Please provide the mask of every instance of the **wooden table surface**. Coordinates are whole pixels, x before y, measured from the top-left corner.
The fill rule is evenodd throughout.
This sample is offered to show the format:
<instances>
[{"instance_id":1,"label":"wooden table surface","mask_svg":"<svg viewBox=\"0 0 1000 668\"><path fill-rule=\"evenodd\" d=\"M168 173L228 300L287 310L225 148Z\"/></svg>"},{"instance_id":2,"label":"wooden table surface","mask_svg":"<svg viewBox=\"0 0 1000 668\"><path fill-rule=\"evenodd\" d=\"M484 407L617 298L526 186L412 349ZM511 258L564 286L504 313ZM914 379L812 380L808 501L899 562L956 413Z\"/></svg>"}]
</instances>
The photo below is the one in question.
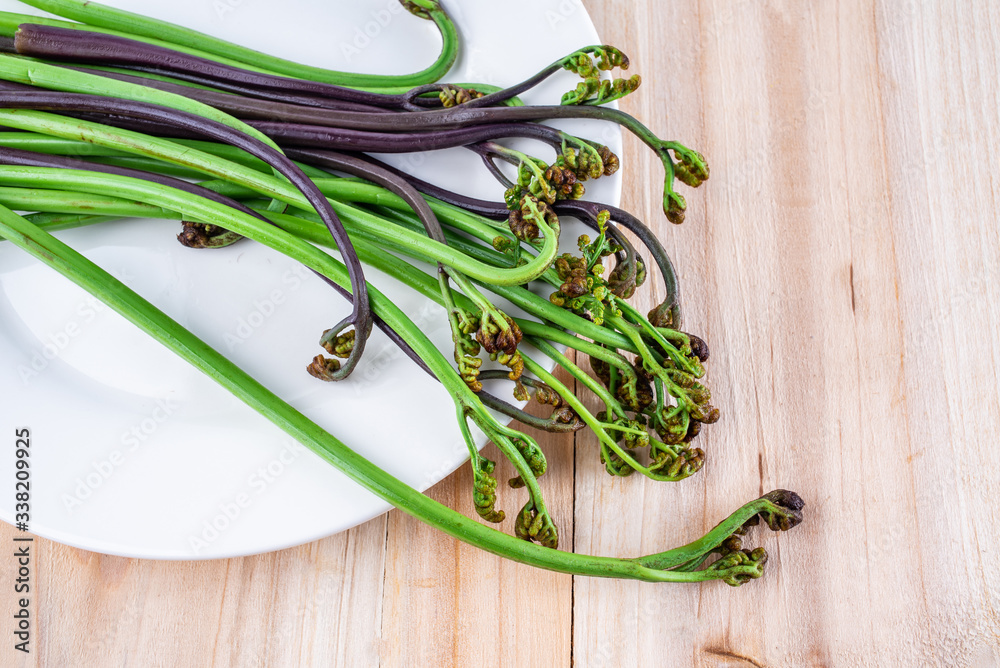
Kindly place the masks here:
<instances>
[{"instance_id":1,"label":"wooden table surface","mask_svg":"<svg viewBox=\"0 0 1000 668\"><path fill-rule=\"evenodd\" d=\"M604 40L624 48L647 84L622 105L660 133L703 151L713 168L709 183L689 195L687 223L672 228L658 211L660 168L634 140L627 143L624 205L654 225L677 264L685 292L688 326L712 346L709 378L724 419L703 437L709 460L701 474L676 485L607 477L588 436L543 439L551 464L543 484L566 545L582 553L629 556L659 551L695 538L745 501L777 486L797 490L807 501L807 522L788 534L757 533L752 540L770 552L766 576L735 590L723 584L659 585L578 578L542 572L477 552L395 511L346 533L281 552L239 559L191 563L132 560L80 551L40 539L35 543L32 653L25 657L10 647L15 593L5 593L2 665L103 666L969 666L1000 666L997 548L1000 543L998 371L1000 367L1000 171L994 149L1000 144L1000 6L990 2L735 0L684 2L586 0ZM470 477L464 468L431 490L432 496L465 512L470 506ZM0 583L14 581L14 559L0 559ZM4 524L0 540L10 546L12 530Z\"/></svg>"}]
</instances>

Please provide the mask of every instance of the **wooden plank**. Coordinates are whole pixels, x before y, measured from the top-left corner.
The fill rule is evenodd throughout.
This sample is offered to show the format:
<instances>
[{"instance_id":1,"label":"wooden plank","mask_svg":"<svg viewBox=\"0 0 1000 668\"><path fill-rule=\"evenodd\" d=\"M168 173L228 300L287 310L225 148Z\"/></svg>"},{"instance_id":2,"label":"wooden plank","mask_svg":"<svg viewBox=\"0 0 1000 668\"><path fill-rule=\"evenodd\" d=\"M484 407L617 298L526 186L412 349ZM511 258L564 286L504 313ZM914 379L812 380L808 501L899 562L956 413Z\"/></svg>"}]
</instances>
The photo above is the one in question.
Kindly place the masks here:
<instances>
[{"instance_id":1,"label":"wooden plank","mask_svg":"<svg viewBox=\"0 0 1000 668\"><path fill-rule=\"evenodd\" d=\"M513 563L454 540L400 512L390 512L383 607L382 660L386 666L569 665L571 658L572 577ZM528 429L524 430L541 444L550 466L540 481L547 505L560 531L560 545L569 550L573 543L573 435L551 435ZM429 491L432 498L473 517L471 473L467 465ZM524 490L511 490L503 484L515 473L492 444L483 452L497 464L496 476L500 484L498 508L503 508L508 516L498 527L512 534L514 516L525 500ZM532 406L532 413L545 415L545 407ZM559 373L562 381L572 386L565 373Z\"/></svg>"},{"instance_id":2,"label":"wooden plank","mask_svg":"<svg viewBox=\"0 0 1000 668\"><path fill-rule=\"evenodd\" d=\"M649 119L650 108L666 111L670 134L701 148L714 166L712 180L689 197L692 212L683 228L657 227L675 247L689 303L689 326L706 335L713 352L709 373L724 419L707 434L708 464L698 479L670 488L640 483L621 496L610 491L583 445L578 449L577 548L605 553L655 550L705 531L744 499L778 485L798 490L807 500L807 523L789 535L755 537L772 555L765 578L735 591L718 584L676 588L577 580L573 656L581 665L712 666L997 665L997 581L982 553L998 536L995 454L1000 418L997 402L998 217L996 159L986 147L997 146L997 14L992 10L934 3L709 2L631 4L631 14L598 15L607 40L628 45L632 59L654 85L623 106ZM653 190L625 204L649 212L659 195ZM633 141L624 164L634 164L640 150ZM626 517L610 530L598 517Z\"/></svg>"},{"instance_id":3,"label":"wooden plank","mask_svg":"<svg viewBox=\"0 0 1000 668\"><path fill-rule=\"evenodd\" d=\"M37 538L35 544L32 654L22 657L4 647L4 665L44 666L165 665L206 666L304 665L333 666L375 665L378 659L378 643L373 631L379 628L386 518L382 517L340 535L295 548L248 558L194 562L139 560L95 554ZM6 559L0 572L4 582L13 582L11 559ZM9 546L14 530L4 523L0 541ZM13 596L4 596L5 609L13 610ZM23 663L6 663L19 657Z\"/></svg>"}]
</instances>

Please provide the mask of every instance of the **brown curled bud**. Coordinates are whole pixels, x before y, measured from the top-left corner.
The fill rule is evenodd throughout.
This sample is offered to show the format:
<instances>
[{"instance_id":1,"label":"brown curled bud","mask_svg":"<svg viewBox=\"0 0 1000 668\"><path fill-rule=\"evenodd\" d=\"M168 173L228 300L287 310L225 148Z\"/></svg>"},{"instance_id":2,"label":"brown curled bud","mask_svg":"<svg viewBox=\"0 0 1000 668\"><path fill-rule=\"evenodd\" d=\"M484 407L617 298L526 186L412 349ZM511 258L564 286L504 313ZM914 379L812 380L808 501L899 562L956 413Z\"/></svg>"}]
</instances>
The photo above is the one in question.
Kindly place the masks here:
<instances>
[{"instance_id":1,"label":"brown curled bud","mask_svg":"<svg viewBox=\"0 0 1000 668\"><path fill-rule=\"evenodd\" d=\"M518 240L525 241L530 241L539 237L539 227L533 220L525 218L520 209L510 211L508 218L508 224L511 231Z\"/></svg>"},{"instance_id":2,"label":"brown curled bud","mask_svg":"<svg viewBox=\"0 0 1000 668\"><path fill-rule=\"evenodd\" d=\"M544 176L546 180L555 191L557 199L578 199L582 194L583 185L578 183L578 179L576 173L569 168L553 164L545 171Z\"/></svg>"},{"instance_id":3,"label":"brown curled bud","mask_svg":"<svg viewBox=\"0 0 1000 668\"><path fill-rule=\"evenodd\" d=\"M706 342L699 337L691 334L687 335L690 341L691 352L702 362L705 362L709 359L710 355L709 349Z\"/></svg>"},{"instance_id":4,"label":"brown curled bud","mask_svg":"<svg viewBox=\"0 0 1000 668\"><path fill-rule=\"evenodd\" d=\"M588 288L586 277L570 276L560 287L560 292L572 299L587 294Z\"/></svg>"},{"instance_id":5,"label":"brown curled bud","mask_svg":"<svg viewBox=\"0 0 1000 668\"><path fill-rule=\"evenodd\" d=\"M787 531L803 521L803 511L805 504L803 500L796 492L780 489L768 493L761 497L778 506L776 511L763 511L752 519L755 525L758 517L763 518L770 528L775 531ZM750 520L744 526L750 525Z\"/></svg>"},{"instance_id":6,"label":"brown curled bud","mask_svg":"<svg viewBox=\"0 0 1000 668\"><path fill-rule=\"evenodd\" d=\"M319 380L330 382L335 380L335 375L340 369L340 362L335 359L331 359L327 358L322 355L317 355L307 367L308 373Z\"/></svg>"},{"instance_id":7,"label":"brown curled bud","mask_svg":"<svg viewBox=\"0 0 1000 668\"><path fill-rule=\"evenodd\" d=\"M556 408L563 406L564 404L562 397L550 386L543 384L537 384L535 387L535 398L538 403L551 405Z\"/></svg>"},{"instance_id":8,"label":"brown curled bud","mask_svg":"<svg viewBox=\"0 0 1000 668\"><path fill-rule=\"evenodd\" d=\"M443 107L448 108L454 107L469 102L469 101L483 97L483 93L470 88L470 89L449 85L445 85L439 93L439 97Z\"/></svg>"},{"instance_id":9,"label":"brown curled bud","mask_svg":"<svg viewBox=\"0 0 1000 668\"><path fill-rule=\"evenodd\" d=\"M624 299L630 298L634 293L637 286L637 274L635 264L623 262L618 262L608 278L608 285L612 292L617 296Z\"/></svg>"},{"instance_id":10,"label":"brown curled bud","mask_svg":"<svg viewBox=\"0 0 1000 668\"><path fill-rule=\"evenodd\" d=\"M598 59L596 65L598 69L607 71L616 67L623 69L628 69L630 64L628 56L615 47L608 45L602 45L595 53Z\"/></svg>"},{"instance_id":11,"label":"brown curled bud","mask_svg":"<svg viewBox=\"0 0 1000 668\"><path fill-rule=\"evenodd\" d=\"M558 294L566 299L573 299L587 294L590 289L587 278L586 262L581 258L572 256L567 253L555 259L554 267L559 278L565 282L560 286Z\"/></svg>"},{"instance_id":12,"label":"brown curled bud","mask_svg":"<svg viewBox=\"0 0 1000 668\"><path fill-rule=\"evenodd\" d=\"M501 352L511 356L516 352L523 335L516 323L509 316L503 315L507 327L502 327L494 322L483 319L476 333L476 340L488 354L493 355Z\"/></svg>"},{"instance_id":13,"label":"brown curled bud","mask_svg":"<svg viewBox=\"0 0 1000 668\"><path fill-rule=\"evenodd\" d=\"M216 225L187 221L182 221L183 229L177 236L177 241L186 247L196 249L212 249L225 247L231 245L245 237Z\"/></svg>"},{"instance_id":14,"label":"brown curled bud","mask_svg":"<svg viewBox=\"0 0 1000 668\"><path fill-rule=\"evenodd\" d=\"M550 416L550 421L562 424L571 424L578 423L581 427L585 425L574 410L567 406L562 406L560 407L554 408Z\"/></svg>"},{"instance_id":15,"label":"brown curled bud","mask_svg":"<svg viewBox=\"0 0 1000 668\"><path fill-rule=\"evenodd\" d=\"M743 550L741 538L736 535L732 535L724 541L717 550L723 555L734 552Z\"/></svg>"},{"instance_id":16,"label":"brown curled bud","mask_svg":"<svg viewBox=\"0 0 1000 668\"><path fill-rule=\"evenodd\" d=\"M689 443L700 433L702 423L695 420L692 420L689 422L687 434L683 437L682 442Z\"/></svg>"},{"instance_id":17,"label":"brown curled bud","mask_svg":"<svg viewBox=\"0 0 1000 668\"><path fill-rule=\"evenodd\" d=\"M672 328L677 325L674 321L676 306L674 303L663 302L652 309L647 313L647 318L652 325L659 328Z\"/></svg>"},{"instance_id":18,"label":"brown curled bud","mask_svg":"<svg viewBox=\"0 0 1000 668\"><path fill-rule=\"evenodd\" d=\"M620 168L620 162L618 156L614 153L606 146L601 145L597 147L597 149L603 163L603 173L605 176L609 176L615 173Z\"/></svg>"},{"instance_id":19,"label":"brown curled bud","mask_svg":"<svg viewBox=\"0 0 1000 668\"><path fill-rule=\"evenodd\" d=\"M679 225L684 222L686 210L684 206L672 197L669 201L666 213L666 217L671 223Z\"/></svg>"},{"instance_id":20,"label":"brown curled bud","mask_svg":"<svg viewBox=\"0 0 1000 668\"><path fill-rule=\"evenodd\" d=\"M698 415L692 414L692 418L704 424L715 424L720 418L720 411L716 408L706 404Z\"/></svg>"}]
</instances>

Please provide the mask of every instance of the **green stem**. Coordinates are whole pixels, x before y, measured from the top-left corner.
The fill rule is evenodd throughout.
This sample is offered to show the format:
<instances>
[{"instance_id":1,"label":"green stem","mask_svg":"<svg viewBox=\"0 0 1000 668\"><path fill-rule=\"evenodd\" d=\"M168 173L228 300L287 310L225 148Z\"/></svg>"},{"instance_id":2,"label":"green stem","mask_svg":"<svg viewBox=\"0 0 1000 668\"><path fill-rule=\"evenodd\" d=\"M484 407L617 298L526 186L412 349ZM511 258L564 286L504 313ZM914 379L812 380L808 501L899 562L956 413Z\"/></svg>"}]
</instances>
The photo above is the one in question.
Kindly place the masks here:
<instances>
[{"instance_id":1,"label":"green stem","mask_svg":"<svg viewBox=\"0 0 1000 668\"><path fill-rule=\"evenodd\" d=\"M137 157L126 151L112 148L87 141L43 134L32 131L22 132L0 132L0 146L49 154L76 157ZM172 139L173 143L200 151L253 169L259 172L271 173L271 167L263 161L236 147L209 141L184 139ZM297 162L295 163L309 178L328 178L329 174L309 165Z\"/></svg>"},{"instance_id":2,"label":"green stem","mask_svg":"<svg viewBox=\"0 0 1000 668\"><path fill-rule=\"evenodd\" d=\"M172 49L188 52L196 51L213 60L224 58L244 68L262 69L292 77L345 86L405 86L412 87L436 81L445 75L458 57L460 40L454 23L436 1L418 0L414 2L438 27L442 36L442 49L437 59L428 67L421 71L405 75L369 75L335 71L306 65L279 58L174 24L106 6L90 0L22 0L27 4L50 13L101 28L118 31L141 41L166 41Z\"/></svg>"},{"instance_id":3,"label":"green stem","mask_svg":"<svg viewBox=\"0 0 1000 668\"><path fill-rule=\"evenodd\" d=\"M217 382L246 404L370 491L414 517L476 547L526 564L571 574L665 582L693 582L723 577L720 573L703 571L694 573L672 572L649 566L658 563L686 563L692 559L692 546L702 547L718 537L718 528L707 537L676 550L637 559L622 559L565 553L514 538L464 516L423 495L372 464L275 395L228 359L189 332L115 278L69 247L8 209L0 207L0 234L42 262L73 281ZM764 511L781 511L774 503L759 500L748 503L721 525L739 527L755 514ZM382 301L385 297L372 288L373 301ZM346 282L346 271L341 265L338 276Z\"/></svg>"},{"instance_id":4,"label":"green stem","mask_svg":"<svg viewBox=\"0 0 1000 668\"><path fill-rule=\"evenodd\" d=\"M68 229L74 229L105 222L111 222L120 219L114 216L90 215L81 215L77 213L68 214L43 212L24 215L25 219L40 228L50 232Z\"/></svg>"},{"instance_id":5,"label":"green stem","mask_svg":"<svg viewBox=\"0 0 1000 668\"><path fill-rule=\"evenodd\" d=\"M529 263L516 267L501 268L479 261L450 246L428 239L425 232L387 224L378 216L367 211L332 199L330 204L352 235L358 234L372 242L389 249L400 251L413 258L433 263L440 263L459 271L478 283L500 286L517 286L531 282L547 271L558 250L556 235L551 236L553 243ZM296 233L314 243L328 245L333 243L320 224L300 219L287 222L297 227Z\"/></svg>"},{"instance_id":6,"label":"green stem","mask_svg":"<svg viewBox=\"0 0 1000 668\"><path fill-rule=\"evenodd\" d=\"M71 214L83 212L105 216L180 219L180 215L171 210L118 198L96 196L86 193L51 190L40 188L0 187L0 203L11 209L27 211L36 211L60 214Z\"/></svg>"},{"instance_id":7,"label":"green stem","mask_svg":"<svg viewBox=\"0 0 1000 668\"><path fill-rule=\"evenodd\" d=\"M28 150L45 154L78 157L126 157L130 156L129 152L110 148L89 142L42 134L32 131L0 132L0 146L22 150Z\"/></svg>"},{"instance_id":8,"label":"green stem","mask_svg":"<svg viewBox=\"0 0 1000 668\"><path fill-rule=\"evenodd\" d=\"M746 522L762 512L767 512L775 505L769 500L762 497L746 504L699 539L684 546L660 553L639 558L637 561L647 567L669 569L697 558L707 553L719 545L743 526Z\"/></svg>"}]
</instances>

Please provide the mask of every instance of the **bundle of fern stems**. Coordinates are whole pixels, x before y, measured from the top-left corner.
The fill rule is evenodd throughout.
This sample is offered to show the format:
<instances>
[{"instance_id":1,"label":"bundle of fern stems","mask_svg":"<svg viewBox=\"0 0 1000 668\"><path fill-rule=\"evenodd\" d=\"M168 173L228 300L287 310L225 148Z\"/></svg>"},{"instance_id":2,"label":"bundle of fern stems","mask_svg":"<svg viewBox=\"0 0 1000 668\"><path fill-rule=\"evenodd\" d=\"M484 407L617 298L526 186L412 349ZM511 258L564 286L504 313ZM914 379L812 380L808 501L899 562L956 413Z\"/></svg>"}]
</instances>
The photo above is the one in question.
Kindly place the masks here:
<instances>
[{"instance_id":1,"label":"bundle of fern stems","mask_svg":"<svg viewBox=\"0 0 1000 668\"><path fill-rule=\"evenodd\" d=\"M620 50L604 45L580 48L509 88L440 82L458 56L461 35L437 0L402 0L407 10L440 28L441 53L427 69L408 75L361 75L299 65L167 23L81 0L30 0L25 3L69 20L0 13L0 235L81 286L362 485L400 509L462 540L517 561L567 573L676 582L715 580L738 585L763 575L765 551L743 547L742 535L761 519L776 532L799 524L804 503L794 492L778 490L746 503L704 536L680 548L636 558L591 557L558 550L559 531L542 497L546 458L537 442L514 423L554 432L592 431L598 444L595 453L611 476L641 475L659 482L678 482L700 471L707 456L697 445L700 430L720 419L705 380L708 344L682 328L681 298L675 271L662 245L644 223L617 207L583 199L587 182L614 174L620 161L605 145L557 130L543 121L583 117L617 124L637 136L663 162L663 212L674 224L683 221L686 204L677 184L696 187L709 177L703 156L675 141L661 140L635 118L606 105L638 89L640 77L614 77L630 63ZM304 265L352 305L350 315L317 333L317 350L302 352L304 370L319 382L348 383L375 326L444 388L468 447L478 522L427 498L354 452L139 295L53 235L60 230L136 218L177 220L176 240L207 258L234 244L260 243ZM475 199L422 180L374 158L370 153L410 153L458 147L474 152L497 182L495 201ZM364 276L373 267L443 307L452 334L453 349L441 352L405 312ZM496 463L479 452L472 426L486 434L517 474L507 483L526 495L509 535L491 526L506 518L497 501ZM519 96L548 78L568 73L578 79L556 105L524 105ZM644 314L628 302L654 272L663 283L664 302ZM565 218L575 218L588 228L572 252L559 252ZM557 366L598 399L600 410L592 410L555 374ZM522 405L531 398L551 408L548 417L531 416ZM507 380L510 394L486 392L483 381ZM539 150L529 153L509 147L508 139L532 140ZM514 317L494 305L499 297L522 312Z\"/></svg>"}]
</instances>

